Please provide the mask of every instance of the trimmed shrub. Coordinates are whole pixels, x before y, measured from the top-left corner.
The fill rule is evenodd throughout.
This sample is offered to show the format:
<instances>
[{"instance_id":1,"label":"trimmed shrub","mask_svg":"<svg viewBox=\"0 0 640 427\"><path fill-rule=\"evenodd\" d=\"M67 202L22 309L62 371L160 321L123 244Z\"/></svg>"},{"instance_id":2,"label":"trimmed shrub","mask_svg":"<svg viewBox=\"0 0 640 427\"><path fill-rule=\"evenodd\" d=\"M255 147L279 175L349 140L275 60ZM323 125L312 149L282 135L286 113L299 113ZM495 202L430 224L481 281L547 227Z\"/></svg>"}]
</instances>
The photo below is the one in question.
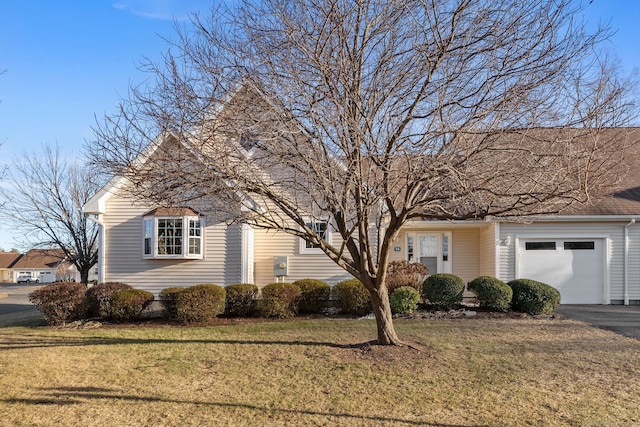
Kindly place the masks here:
<instances>
[{"instance_id":1,"label":"trimmed shrub","mask_svg":"<svg viewBox=\"0 0 640 427\"><path fill-rule=\"evenodd\" d=\"M513 290L512 306L513 310L533 315L544 314L550 314L559 306L561 298L560 292L551 286L543 283L528 279L517 279L507 283Z\"/></svg>"},{"instance_id":2,"label":"trimmed shrub","mask_svg":"<svg viewBox=\"0 0 640 427\"><path fill-rule=\"evenodd\" d=\"M422 288L422 294L425 300L426 300L437 309L446 310L455 308L461 304L465 286L464 281L456 275L444 273L430 275L424 282Z\"/></svg>"},{"instance_id":3,"label":"trimmed shrub","mask_svg":"<svg viewBox=\"0 0 640 427\"><path fill-rule=\"evenodd\" d=\"M118 282L104 282L106 283L101 283L88 289L86 293L89 310L89 314L94 317L109 318L112 316L111 307L111 297L115 292L126 289L133 289L130 285Z\"/></svg>"},{"instance_id":4,"label":"trimmed shrub","mask_svg":"<svg viewBox=\"0 0 640 427\"><path fill-rule=\"evenodd\" d=\"M177 313L176 300L178 293L184 290L186 288L178 287L164 288L159 294L159 299L165 315L170 318L177 318Z\"/></svg>"},{"instance_id":5,"label":"trimmed shrub","mask_svg":"<svg viewBox=\"0 0 640 427\"><path fill-rule=\"evenodd\" d=\"M410 286L403 286L394 290L390 297L390 306L393 314L400 314L411 313L417 309L420 298L419 292L414 288Z\"/></svg>"},{"instance_id":6,"label":"trimmed shrub","mask_svg":"<svg viewBox=\"0 0 640 427\"><path fill-rule=\"evenodd\" d=\"M387 284L389 295L391 295L395 289L405 286L409 286L415 289L419 292L422 284L428 273L428 268L424 264L417 262L412 263L407 261L393 261L389 263L387 270Z\"/></svg>"},{"instance_id":7,"label":"trimmed shrub","mask_svg":"<svg viewBox=\"0 0 640 427\"><path fill-rule=\"evenodd\" d=\"M111 297L111 305L112 317L119 321L130 321L139 320L142 316L143 311L149 307L155 299L152 293L144 290L134 289L125 289L115 292Z\"/></svg>"},{"instance_id":8,"label":"trimmed shrub","mask_svg":"<svg viewBox=\"0 0 640 427\"><path fill-rule=\"evenodd\" d=\"M298 305L301 293L300 287L290 283L271 283L262 288L262 298L260 306L260 315L263 317L269 317L286 318L295 316L298 311Z\"/></svg>"},{"instance_id":9,"label":"trimmed shrub","mask_svg":"<svg viewBox=\"0 0 640 427\"><path fill-rule=\"evenodd\" d=\"M249 317L255 312L255 301L259 291L257 286L253 284L233 284L226 287L226 302L225 315L237 317Z\"/></svg>"},{"instance_id":10,"label":"trimmed shrub","mask_svg":"<svg viewBox=\"0 0 640 427\"><path fill-rule=\"evenodd\" d=\"M226 292L224 288L220 286L212 284L199 284L184 289L176 294L176 316L178 320L184 323L199 322L205 322L213 320L215 317L224 312Z\"/></svg>"},{"instance_id":11,"label":"trimmed shrub","mask_svg":"<svg viewBox=\"0 0 640 427\"><path fill-rule=\"evenodd\" d=\"M486 276L481 276L468 283L467 287L470 291L474 292L480 307L498 311L507 311L510 309L513 293L511 287L504 282L494 277Z\"/></svg>"},{"instance_id":12,"label":"trimmed shrub","mask_svg":"<svg viewBox=\"0 0 640 427\"><path fill-rule=\"evenodd\" d=\"M307 278L293 282L293 284L299 287L301 291L299 306L300 312L309 313L318 313L323 308L331 293L331 287L326 283L322 281L314 279Z\"/></svg>"},{"instance_id":13,"label":"trimmed shrub","mask_svg":"<svg viewBox=\"0 0 640 427\"><path fill-rule=\"evenodd\" d=\"M73 282L57 282L45 286L30 293L29 299L43 315L46 322L50 325L56 325L85 318L87 313L86 294L87 289L84 284Z\"/></svg>"},{"instance_id":14,"label":"trimmed shrub","mask_svg":"<svg viewBox=\"0 0 640 427\"><path fill-rule=\"evenodd\" d=\"M338 295L343 313L348 314L352 314L362 316L372 312L371 299L370 295L364 284L359 280L354 278L345 280L338 283L334 286L333 290L337 296Z\"/></svg>"}]
</instances>

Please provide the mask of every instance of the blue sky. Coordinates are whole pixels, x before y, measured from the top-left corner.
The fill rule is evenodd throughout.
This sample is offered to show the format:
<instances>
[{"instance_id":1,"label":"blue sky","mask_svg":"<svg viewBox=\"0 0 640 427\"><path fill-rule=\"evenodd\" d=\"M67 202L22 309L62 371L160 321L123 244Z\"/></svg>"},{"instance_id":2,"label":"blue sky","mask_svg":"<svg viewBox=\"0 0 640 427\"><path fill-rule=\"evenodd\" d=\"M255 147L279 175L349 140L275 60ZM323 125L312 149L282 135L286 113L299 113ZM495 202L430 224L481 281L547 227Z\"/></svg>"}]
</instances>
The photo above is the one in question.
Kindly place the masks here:
<instances>
[{"instance_id":1,"label":"blue sky","mask_svg":"<svg viewBox=\"0 0 640 427\"><path fill-rule=\"evenodd\" d=\"M216 0L0 0L0 70L7 70L0 78L0 164L20 160L24 155L38 150L44 144L58 143L66 155L80 153L85 142L91 140L94 118L115 112L119 100L126 95L130 84L139 84L150 77L137 70L144 57L157 61L168 46L163 37L171 39L175 35L174 19L185 21L191 12L207 12ZM619 59L621 67L627 72L640 68L640 0L593 0L585 18L593 23L608 22L617 31L608 44ZM16 245L7 227L0 225L0 248L8 249Z\"/></svg>"}]
</instances>

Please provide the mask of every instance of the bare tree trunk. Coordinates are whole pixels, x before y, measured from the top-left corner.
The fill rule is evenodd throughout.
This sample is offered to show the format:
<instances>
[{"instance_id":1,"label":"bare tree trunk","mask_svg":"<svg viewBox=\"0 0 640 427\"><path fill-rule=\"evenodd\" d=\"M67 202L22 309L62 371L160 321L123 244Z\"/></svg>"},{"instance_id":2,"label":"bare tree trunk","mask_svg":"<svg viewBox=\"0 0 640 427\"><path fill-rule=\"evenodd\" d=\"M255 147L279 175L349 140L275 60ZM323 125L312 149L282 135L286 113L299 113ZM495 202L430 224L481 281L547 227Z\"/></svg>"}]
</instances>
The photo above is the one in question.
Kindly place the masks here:
<instances>
[{"instance_id":1,"label":"bare tree trunk","mask_svg":"<svg viewBox=\"0 0 640 427\"><path fill-rule=\"evenodd\" d=\"M85 286L88 282L88 278L90 269L82 269L80 272L80 277L81 283L85 284Z\"/></svg>"},{"instance_id":2,"label":"bare tree trunk","mask_svg":"<svg viewBox=\"0 0 640 427\"><path fill-rule=\"evenodd\" d=\"M376 287L375 291L370 291L373 312L375 316L377 325L377 341L379 345L396 345L400 346L403 344L397 336L394 326L387 288L385 284Z\"/></svg>"}]
</instances>

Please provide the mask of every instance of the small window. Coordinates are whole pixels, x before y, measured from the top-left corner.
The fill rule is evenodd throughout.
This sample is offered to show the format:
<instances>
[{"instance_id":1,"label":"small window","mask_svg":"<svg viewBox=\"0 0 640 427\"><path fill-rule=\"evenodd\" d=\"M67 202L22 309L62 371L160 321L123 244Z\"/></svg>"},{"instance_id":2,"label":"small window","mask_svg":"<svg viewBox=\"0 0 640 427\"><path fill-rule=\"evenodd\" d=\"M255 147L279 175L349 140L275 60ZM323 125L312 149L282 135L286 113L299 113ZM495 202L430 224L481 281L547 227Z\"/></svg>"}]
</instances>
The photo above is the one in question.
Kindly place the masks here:
<instances>
[{"instance_id":1,"label":"small window","mask_svg":"<svg viewBox=\"0 0 640 427\"><path fill-rule=\"evenodd\" d=\"M257 144L257 138L251 135L242 135L240 139L240 144L244 150L248 153L250 153L254 149Z\"/></svg>"},{"instance_id":2,"label":"small window","mask_svg":"<svg viewBox=\"0 0 640 427\"><path fill-rule=\"evenodd\" d=\"M409 262L413 261L414 255L414 245L413 236L409 235L407 237L407 252L408 260Z\"/></svg>"},{"instance_id":3,"label":"small window","mask_svg":"<svg viewBox=\"0 0 640 427\"><path fill-rule=\"evenodd\" d=\"M202 237L200 219L189 219L189 236L188 247L189 255L198 255L202 253Z\"/></svg>"},{"instance_id":4,"label":"small window","mask_svg":"<svg viewBox=\"0 0 640 427\"><path fill-rule=\"evenodd\" d=\"M144 219L144 255L151 255L153 252L153 244L154 222L152 219Z\"/></svg>"},{"instance_id":5,"label":"small window","mask_svg":"<svg viewBox=\"0 0 640 427\"><path fill-rule=\"evenodd\" d=\"M326 240L327 234L327 222L317 222L315 223L306 223L307 227L313 230L318 234L321 239ZM305 242L306 249L319 248L319 245L315 245L309 242Z\"/></svg>"},{"instance_id":6,"label":"small window","mask_svg":"<svg viewBox=\"0 0 640 427\"><path fill-rule=\"evenodd\" d=\"M328 223L323 221L318 221L316 222L306 222L306 226L317 233L319 237L329 243L331 243L331 232L330 227ZM313 244L301 238L300 253L313 254L319 254L323 253L319 246L320 245Z\"/></svg>"},{"instance_id":7,"label":"small window","mask_svg":"<svg viewBox=\"0 0 640 427\"><path fill-rule=\"evenodd\" d=\"M565 241L564 244L564 249L567 250L594 250L595 248L595 242L593 241Z\"/></svg>"},{"instance_id":8,"label":"small window","mask_svg":"<svg viewBox=\"0 0 640 427\"><path fill-rule=\"evenodd\" d=\"M540 241L536 242L525 242L525 250L556 250L556 242L554 241Z\"/></svg>"}]
</instances>

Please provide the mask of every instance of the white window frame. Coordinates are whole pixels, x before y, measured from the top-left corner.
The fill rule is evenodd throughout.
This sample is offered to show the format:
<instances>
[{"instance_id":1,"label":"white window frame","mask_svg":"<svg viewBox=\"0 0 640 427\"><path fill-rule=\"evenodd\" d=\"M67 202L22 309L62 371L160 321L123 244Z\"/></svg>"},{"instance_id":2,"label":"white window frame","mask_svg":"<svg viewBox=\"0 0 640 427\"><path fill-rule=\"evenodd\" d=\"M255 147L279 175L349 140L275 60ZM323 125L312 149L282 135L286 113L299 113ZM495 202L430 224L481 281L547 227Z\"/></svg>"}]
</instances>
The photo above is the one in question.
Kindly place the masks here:
<instances>
[{"instance_id":1,"label":"white window frame","mask_svg":"<svg viewBox=\"0 0 640 427\"><path fill-rule=\"evenodd\" d=\"M202 217L192 216L151 215L143 217L142 226L142 254L144 259L202 259L204 252L204 223ZM168 220L171 221L181 220L181 234L177 236L166 237L169 239L181 239L179 246L172 245L173 248L180 248L180 253L172 253L168 254L160 253L159 248L159 240L162 238L159 235L159 222ZM189 253L194 244L199 246L199 253ZM192 225L194 222L199 225L194 228Z\"/></svg>"},{"instance_id":2,"label":"white window frame","mask_svg":"<svg viewBox=\"0 0 640 427\"><path fill-rule=\"evenodd\" d=\"M324 240L331 245L332 229L329 221L323 221L307 220L305 222L308 227L314 229L317 231L319 230L314 228L318 225L323 224L325 225L325 236ZM299 248L300 254L324 254L321 248L317 247L313 247L304 239L300 237L300 246Z\"/></svg>"}]
</instances>

